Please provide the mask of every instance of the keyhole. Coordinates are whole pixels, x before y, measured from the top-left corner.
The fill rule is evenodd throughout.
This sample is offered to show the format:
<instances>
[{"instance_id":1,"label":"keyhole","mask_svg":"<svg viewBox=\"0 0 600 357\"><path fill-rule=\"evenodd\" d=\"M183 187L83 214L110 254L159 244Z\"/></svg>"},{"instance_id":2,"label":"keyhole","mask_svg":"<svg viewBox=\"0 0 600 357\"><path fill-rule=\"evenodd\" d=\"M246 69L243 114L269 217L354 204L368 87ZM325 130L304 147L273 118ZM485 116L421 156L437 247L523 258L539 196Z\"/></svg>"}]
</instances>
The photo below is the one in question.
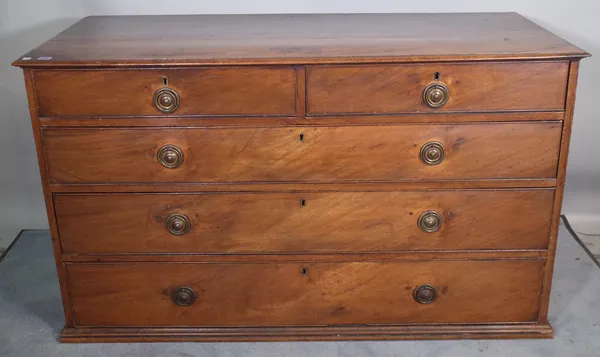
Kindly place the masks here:
<instances>
[{"instance_id":1,"label":"keyhole","mask_svg":"<svg viewBox=\"0 0 600 357\"><path fill-rule=\"evenodd\" d=\"M168 78L165 76L163 76L162 79L164 85L167 86L168 84Z\"/></svg>"},{"instance_id":2,"label":"keyhole","mask_svg":"<svg viewBox=\"0 0 600 357\"><path fill-rule=\"evenodd\" d=\"M302 133L300 134L299 135L299 141L302 142L303 142L304 138L304 134Z\"/></svg>"},{"instance_id":3,"label":"keyhole","mask_svg":"<svg viewBox=\"0 0 600 357\"><path fill-rule=\"evenodd\" d=\"M301 199L301 206L304 206L302 207L306 206L306 200L305 199Z\"/></svg>"},{"instance_id":4,"label":"keyhole","mask_svg":"<svg viewBox=\"0 0 600 357\"><path fill-rule=\"evenodd\" d=\"M434 75L434 80L437 81L439 80L440 74L439 72L435 72Z\"/></svg>"},{"instance_id":5,"label":"keyhole","mask_svg":"<svg viewBox=\"0 0 600 357\"><path fill-rule=\"evenodd\" d=\"M306 276L308 272L308 269L305 267L304 266L301 270L301 275Z\"/></svg>"}]
</instances>

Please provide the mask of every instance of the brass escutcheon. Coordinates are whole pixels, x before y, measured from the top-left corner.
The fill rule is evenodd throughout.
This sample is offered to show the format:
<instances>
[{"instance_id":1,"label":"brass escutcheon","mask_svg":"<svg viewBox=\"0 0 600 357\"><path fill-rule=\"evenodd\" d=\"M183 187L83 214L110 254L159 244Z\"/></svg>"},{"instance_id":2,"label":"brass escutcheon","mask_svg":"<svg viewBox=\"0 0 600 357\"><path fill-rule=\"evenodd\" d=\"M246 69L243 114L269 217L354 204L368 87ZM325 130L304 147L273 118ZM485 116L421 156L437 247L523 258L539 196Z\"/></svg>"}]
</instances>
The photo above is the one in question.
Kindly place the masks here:
<instances>
[{"instance_id":1,"label":"brass escutcheon","mask_svg":"<svg viewBox=\"0 0 600 357\"><path fill-rule=\"evenodd\" d=\"M161 88L155 92L153 100L154 104L158 110L164 113L171 113L175 111L179 106L180 102L179 95L173 89L167 88Z\"/></svg>"},{"instance_id":2,"label":"brass escutcheon","mask_svg":"<svg viewBox=\"0 0 600 357\"><path fill-rule=\"evenodd\" d=\"M166 218L165 223L166 228L171 234L176 235L182 235L190 231L191 225L188 217L182 214L171 214Z\"/></svg>"},{"instance_id":3,"label":"brass escutcheon","mask_svg":"<svg viewBox=\"0 0 600 357\"><path fill-rule=\"evenodd\" d=\"M440 142L428 142L421 147L420 154L420 158L422 162L428 165L438 165L444 160L445 156L445 150L443 146Z\"/></svg>"},{"instance_id":4,"label":"brass escutcheon","mask_svg":"<svg viewBox=\"0 0 600 357\"><path fill-rule=\"evenodd\" d=\"M196 298L195 292L189 287L185 286L181 286L174 289L172 293L172 299L177 305L182 306L190 306L195 302Z\"/></svg>"},{"instance_id":5,"label":"brass escutcheon","mask_svg":"<svg viewBox=\"0 0 600 357\"><path fill-rule=\"evenodd\" d=\"M423 92L423 100L426 105L432 108L439 108L446 104L449 98L449 93L448 89L444 84L438 83L432 83L425 88Z\"/></svg>"},{"instance_id":6,"label":"brass escutcheon","mask_svg":"<svg viewBox=\"0 0 600 357\"><path fill-rule=\"evenodd\" d=\"M429 284L425 284L419 286L414 289L413 293L413 297L415 301L421 304L430 304L436 300L437 294L436 288Z\"/></svg>"},{"instance_id":7,"label":"brass escutcheon","mask_svg":"<svg viewBox=\"0 0 600 357\"><path fill-rule=\"evenodd\" d=\"M166 168L173 169L179 167L184 161L184 157L183 153L181 149L174 145L164 145L158 150L157 155L157 159L161 165L162 165Z\"/></svg>"},{"instance_id":8,"label":"brass escutcheon","mask_svg":"<svg viewBox=\"0 0 600 357\"><path fill-rule=\"evenodd\" d=\"M430 233L438 231L442 227L443 220L442 216L437 212L432 210L428 210L420 215L417 222L418 226L423 232Z\"/></svg>"}]
</instances>

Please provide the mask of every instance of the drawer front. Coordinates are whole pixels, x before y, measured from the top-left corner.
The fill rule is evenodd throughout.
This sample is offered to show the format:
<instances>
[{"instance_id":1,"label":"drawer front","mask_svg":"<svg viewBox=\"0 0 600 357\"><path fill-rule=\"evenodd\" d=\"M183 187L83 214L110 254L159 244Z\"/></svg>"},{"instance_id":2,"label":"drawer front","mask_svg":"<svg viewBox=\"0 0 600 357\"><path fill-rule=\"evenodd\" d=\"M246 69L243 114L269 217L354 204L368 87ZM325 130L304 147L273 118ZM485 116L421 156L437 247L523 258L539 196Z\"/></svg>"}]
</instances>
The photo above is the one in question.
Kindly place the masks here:
<instances>
[{"instance_id":1,"label":"drawer front","mask_svg":"<svg viewBox=\"0 0 600 357\"><path fill-rule=\"evenodd\" d=\"M365 114L388 113L454 111L499 111L522 110L564 110L568 69L568 62L520 62L516 63L423 64L346 66L316 66L307 68L307 112L313 115L326 114L360 113ZM423 97L425 89L429 84L438 84L447 87L447 102L440 107L431 107L425 104ZM439 80L434 79L438 72Z\"/></svg>"},{"instance_id":2,"label":"drawer front","mask_svg":"<svg viewBox=\"0 0 600 357\"><path fill-rule=\"evenodd\" d=\"M178 115L242 115L246 116L261 115L295 115L296 85L296 74L294 69L289 68L214 68L192 69L112 70L82 71L56 70L41 70L35 72L35 82L40 116L55 117L88 116L157 116L173 114ZM175 98L179 104L173 112L162 112L159 107L168 110L172 109ZM161 92L156 92L167 87L176 94ZM155 93L160 104L155 104L154 99Z\"/></svg>"},{"instance_id":3,"label":"drawer front","mask_svg":"<svg viewBox=\"0 0 600 357\"><path fill-rule=\"evenodd\" d=\"M504 249L545 249L548 241L554 191L549 190L480 190L413 192L345 192L185 194L139 194L55 195L55 209L63 253L259 253L380 252L418 250Z\"/></svg>"},{"instance_id":4,"label":"drawer front","mask_svg":"<svg viewBox=\"0 0 600 357\"><path fill-rule=\"evenodd\" d=\"M198 128L176 129L47 129L42 132L51 183L119 183L152 182L285 182L380 181L503 178L550 178L556 175L561 129L561 123L545 122L541 123L371 126L210 129ZM427 164L420 158L425 151L424 161L437 157L443 160L438 164ZM173 169L171 164L180 165Z\"/></svg>"},{"instance_id":5,"label":"drawer front","mask_svg":"<svg viewBox=\"0 0 600 357\"><path fill-rule=\"evenodd\" d=\"M516 322L534 322L537 318L544 264L543 260L499 260L489 261L354 262L340 263L239 263L235 264L155 263L68 264L67 269L69 293L76 326L233 326L364 324ZM414 297L416 287L428 285L434 288L422 287L417 295L425 303L435 294L434 302L427 304L417 303Z\"/></svg>"}]
</instances>

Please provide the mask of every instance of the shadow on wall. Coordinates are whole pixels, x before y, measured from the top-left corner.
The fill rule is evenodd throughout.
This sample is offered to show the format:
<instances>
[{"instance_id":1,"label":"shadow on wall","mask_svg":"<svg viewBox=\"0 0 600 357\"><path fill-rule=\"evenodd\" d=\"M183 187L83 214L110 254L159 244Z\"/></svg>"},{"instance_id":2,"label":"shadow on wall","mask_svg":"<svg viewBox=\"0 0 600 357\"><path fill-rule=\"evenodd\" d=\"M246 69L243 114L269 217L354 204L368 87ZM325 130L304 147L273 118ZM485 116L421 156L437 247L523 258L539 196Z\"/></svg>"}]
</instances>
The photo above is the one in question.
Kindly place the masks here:
<instances>
[{"instance_id":1,"label":"shadow on wall","mask_svg":"<svg viewBox=\"0 0 600 357\"><path fill-rule=\"evenodd\" d=\"M23 77L21 69L11 66L11 62L26 52L42 43L73 24L78 19L60 19L34 27L15 32L3 34L0 38L0 92L0 150L3 159L0 180L0 194L3 209L0 213L0 227L43 228L47 227L44 204L39 175L35 146L29 117L29 113Z\"/></svg>"}]
</instances>

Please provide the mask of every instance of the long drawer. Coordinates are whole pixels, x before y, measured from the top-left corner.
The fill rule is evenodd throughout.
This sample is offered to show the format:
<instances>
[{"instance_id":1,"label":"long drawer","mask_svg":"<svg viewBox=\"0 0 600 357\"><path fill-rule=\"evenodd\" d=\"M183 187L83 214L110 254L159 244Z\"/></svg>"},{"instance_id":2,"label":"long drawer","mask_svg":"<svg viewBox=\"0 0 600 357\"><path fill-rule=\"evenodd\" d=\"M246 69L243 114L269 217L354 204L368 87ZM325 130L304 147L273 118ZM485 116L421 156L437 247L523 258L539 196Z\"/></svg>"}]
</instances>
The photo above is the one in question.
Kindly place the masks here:
<instances>
[{"instance_id":1,"label":"long drawer","mask_svg":"<svg viewBox=\"0 0 600 357\"><path fill-rule=\"evenodd\" d=\"M44 129L43 134L44 147L51 183L236 182L326 182L514 178L551 178L556 176L561 130L561 122L543 122L539 123L428 125L309 127L240 128L215 129L209 128L65 129Z\"/></svg>"},{"instance_id":2,"label":"long drawer","mask_svg":"<svg viewBox=\"0 0 600 357\"><path fill-rule=\"evenodd\" d=\"M455 111L466 111L471 112L486 111L537 110L564 110L567 78L569 64L565 62L476 63L426 64L331 66L316 66L307 68L307 114L313 115L354 113L352 114L365 114Z\"/></svg>"},{"instance_id":3,"label":"long drawer","mask_svg":"<svg viewBox=\"0 0 600 357\"><path fill-rule=\"evenodd\" d=\"M548 241L554 191L549 189L539 190L488 190L393 192L222 193L212 194L145 194L55 195L55 209L63 252L72 254L105 253L265 253L382 252L420 250L525 249L545 249Z\"/></svg>"},{"instance_id":4,"label":"long drawer","mask_svg":"<svg viewBox=\"0 0 600 357\"><path fill-rule=\"evenodd\" d=\"M277 115L295 116L296 110L296 71L290 67L261 67L241 68L152 69L142 70L42 70L34 72L40 116L59 117L155 116L176 115L245 115L254 116Z\"/></svg>"},{"instance_id":5,"label":"long drawer","mask_svg":"<svg viewBox=\"0 0 600 357\"><path fill-rule=\"evenodd\" d=\"M234 326L369 324L428 323L532 322L537 320L544 265L544 260L504 260L496 261L351 262L345 263L239 263L235 264L159 263L67 264L68 287L76 326Z\"/></svg>"}]
</instances>

